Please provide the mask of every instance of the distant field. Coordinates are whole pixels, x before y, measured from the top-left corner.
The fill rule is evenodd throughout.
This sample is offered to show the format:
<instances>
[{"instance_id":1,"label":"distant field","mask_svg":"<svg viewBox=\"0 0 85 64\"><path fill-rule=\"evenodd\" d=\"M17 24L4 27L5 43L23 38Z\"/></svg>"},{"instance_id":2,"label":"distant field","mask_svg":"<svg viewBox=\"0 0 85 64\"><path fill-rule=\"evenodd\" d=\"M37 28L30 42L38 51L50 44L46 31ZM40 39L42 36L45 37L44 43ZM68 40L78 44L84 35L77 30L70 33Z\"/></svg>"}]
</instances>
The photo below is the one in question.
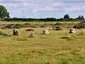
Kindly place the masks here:
<instances>
[{"instance_id":1,"label":"distant field","mask_svg":"<svg viewBox=\"0 0 85 64\"><path fill-rule=\"evenodd\" d=\"M51 27L55 24L57 24L56 27L59 23L59 26L63 27L64 28L72 28L74 25L79 23L81 21L54 21L46 22L44 21L40 22L42 21L38 22L40 21L27 22L18 21L17 23L17 21L13 22L12 20L12 22L8 22L4 21L5 22L0 22L0 27L3 26L5 26L9 24L19 24L23 26L28 26L34 28L32 27L40 28L42 26ZM60 25L60 24L61 24L62 25Z\"/></svg>"},{"instance_id":2,"label":"distant field","mask_svg":"<svg viewBox=\"0 0 85 64\"><path fill-rule=\"evenodd\" d=\"M8 29L4 30L5 29L0 29L0 31L7 32L11 35L9 36L0 36L0 64L85 64L85 29L83 29L77 30L77 33L75 34L70 34L68 33L69 29L65 29L65 28L61 31L50 30L49 29L50 33L49 35L43 35L41 34L43 29L45 28L34 28L35 36L34 38L30 38L27 36L31 33L29 32L25 32L26 28L21 28L23 29L19 29L20 35L21 36L12 36L12 29ZM63 38L65 37L69 36L67 35L71 35L71 38Z\"/></svg>"},{"instance_id":3,"label":"distant field","mask_svg":"<svg viewBox=\"0 0 85 64\"><path fill-rule=\"evenodd\" d=\"M12 21L8 22L4 21L6 22L1 22L1 24L8 24L12 23L13 24L18 24L16 23L21 24L27 23L34 24L42 24L46 23L49 24L62 23L79 23L81 21L51 21L47 22L43 21L38 22L40 21L35 21L31 22L33 21L29 22L17 21L12 22L14 21L10 22Z\"/></svg>"}]
</instances>

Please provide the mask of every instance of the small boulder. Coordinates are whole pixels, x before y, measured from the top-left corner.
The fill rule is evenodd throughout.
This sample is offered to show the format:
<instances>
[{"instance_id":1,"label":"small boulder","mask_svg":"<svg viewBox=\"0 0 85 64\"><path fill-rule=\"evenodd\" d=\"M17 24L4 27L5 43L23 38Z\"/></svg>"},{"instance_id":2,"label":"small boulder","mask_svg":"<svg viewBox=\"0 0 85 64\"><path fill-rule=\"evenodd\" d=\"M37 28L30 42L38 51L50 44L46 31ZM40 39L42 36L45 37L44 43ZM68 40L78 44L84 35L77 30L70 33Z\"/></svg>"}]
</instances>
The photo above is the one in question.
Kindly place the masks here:
<instances>
[{"instance_id":1,"label":"small boulder","mask_svg":"<svg viewBox=\"0 0 85 64\"><path fill-rule=\"evenodd\" d=\"M14 28L14 24L7 24L9 25L5 26L6 28L13 29Z\"/></svg>"},{"instance_id":2,"label":"small boulder","mask_svg":"<svg viewBox=\"0 0 85 64\"><path fill-rule=\"evenodd\" d=\"M77 31L73 28L72 27L69 31L69 33L75 33Z\"/></svg>"},{"instance_id":3,"label":"small boulder","mask_svg":"<svg viewBox=\"0 0 85 64\"><path fill-rule=\"evenodd\" d=\"M8 32L4 32L3 34L4 36L8 36L9 35Z\"/></svg>"},{"instance_id":4,"label":"small boulder","mask_svg":"<svg viewBox=\"0 0 85 64\"><path fill-rule=\"evenodd\" d=\"M18 36L19 34L18 30L14 29L13 30L13 35Z\"/></svg>"},{"instance_id":5,"label":"small boulder","mask_svg":"<svg viewBox=\"0 0 85 64\"><path fill-rule=\"evenodd\" d=\"M43 33L41 34L49 34L49 33L48 29L43 30Z\"/></svg>"},{"instance_id":6,"label":"small boulder","mask_svg":"<svg viewBox=\"0 0 85 64\"><path fill-rule=\"evenodd\" d=\"M33 32L28 36L30 37L34 37L34 32Z\"/></svg>"},{"instance_id":7,"label":"small boulder","mask_svg":"<svg viewBox=\"0 0 85 64\"><path fill-rule=\"evenodd\" d=\"M24 31L35 31L32 29L27 29Z\"/></svg>"}]
</instances>

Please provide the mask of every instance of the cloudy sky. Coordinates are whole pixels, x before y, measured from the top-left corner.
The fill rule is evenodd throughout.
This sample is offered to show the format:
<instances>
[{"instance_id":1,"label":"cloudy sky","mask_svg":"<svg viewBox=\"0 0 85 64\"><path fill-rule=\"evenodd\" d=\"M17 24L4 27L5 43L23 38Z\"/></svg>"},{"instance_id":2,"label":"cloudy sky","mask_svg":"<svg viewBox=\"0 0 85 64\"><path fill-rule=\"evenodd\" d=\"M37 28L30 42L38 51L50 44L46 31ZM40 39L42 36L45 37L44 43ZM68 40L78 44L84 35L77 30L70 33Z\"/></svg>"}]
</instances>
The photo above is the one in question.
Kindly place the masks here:
<instances>
[{"instance_id":1,"label":"cloudy sky","mask_svg":"<svg viewBox=\"0 0 85 64\"><path fill-rule=\"evenodd\" d=\"M60 18L64 16L66 14L68 14L73 18L77 17L79 15L83 15L85 18L85 0L0 0L0 5L1 5L5 6L10 14L11 17L23 17L28 18L26 17L38 18L43 17L41 18L46 17L53 17Z\"/></svg>"}]
</instances>

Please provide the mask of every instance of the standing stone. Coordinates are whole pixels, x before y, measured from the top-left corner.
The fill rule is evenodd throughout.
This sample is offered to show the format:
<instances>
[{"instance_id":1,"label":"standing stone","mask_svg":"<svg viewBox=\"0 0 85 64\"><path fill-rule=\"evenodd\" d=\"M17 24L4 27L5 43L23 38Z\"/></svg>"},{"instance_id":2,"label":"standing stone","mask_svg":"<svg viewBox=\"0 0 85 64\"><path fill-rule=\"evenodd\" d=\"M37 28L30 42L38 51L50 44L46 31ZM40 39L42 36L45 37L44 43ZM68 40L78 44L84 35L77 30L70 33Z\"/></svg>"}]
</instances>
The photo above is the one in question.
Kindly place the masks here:
<instances>
[{"instance_id":1,"label":"standing stone","mask_svg":"<svg viewBox=\"0 0 85 64\"><path fill-rule=\"evenodd\" d=\"M43 30L43 34L49 34L49 33L48 29L44 29L46 30Z\"/></svg>"},{"instance_id":2,"label":"standing stone","mask_svg":"<svg viewBox=\"0 0 85 64\"><path fill-rule=\"evenodd\" d=\"M14 24L8 24L6 27L6 28L13 29L14 28Z\"/></svg>"},{"instance_id":3,"label":"standing stone","mask_svg":"<svg viewBox=\"0 0 85 64\"><path fill-rule=\"evenodd\" d=\"M4 36L8 36L9 34L6 32L3 33Z\"/></svg>"},{"instance_id":4,"label":"standing stone","mask_svg":"<svg viewBox=\"0 0 85 64\"><path fill-rule=\"evenodd\" d=\"M33 32L28 36L30 37L34 37L34 32Z\"/></svg>"},{"instance_id":5,"label":"standing stone","mask_svg":"<svg viewBox=\"0 0 85 64\"><path fill-rule=\"evenodd\" d=\"M18 36L19 34L18 30L14 29L13 30L13 35L14 35Z\"/></svg>"},{"instance_id":6,"label":"standing stone","mask_svg":"<svg viewBox=\"0 0 85 64\"><path fill-rule=\"evenodd\" d=\"M71 36L69 35L66 36L69 38L71 38Z\"/></svg>"},{"instance_id":7,"label":"standing stone","mask_svg":"<svg viewBox=\"0 0 85 64\"><path fill-rule=\"evenodd\" d=\"M69 31L69 33L75 33L77 31L73 28L72 27Z\"/></svg>"}]
</instances>

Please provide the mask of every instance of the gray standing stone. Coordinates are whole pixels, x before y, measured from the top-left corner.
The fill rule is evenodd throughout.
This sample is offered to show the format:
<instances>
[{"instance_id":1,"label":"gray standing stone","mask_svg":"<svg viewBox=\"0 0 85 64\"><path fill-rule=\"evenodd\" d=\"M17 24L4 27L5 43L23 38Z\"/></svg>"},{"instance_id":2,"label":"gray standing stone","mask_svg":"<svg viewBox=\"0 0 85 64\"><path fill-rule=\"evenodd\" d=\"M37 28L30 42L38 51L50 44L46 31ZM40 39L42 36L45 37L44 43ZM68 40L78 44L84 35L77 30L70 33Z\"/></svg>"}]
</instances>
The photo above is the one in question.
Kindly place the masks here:
<instances>
[{"instance_id":1,"label":"gray standing stone","mask_svg":"<svg viewBox=\"0 0 85 64\"><path fill-rule=\"evenodd\" d=\"M34 32L30 32L32 33L28 36L30 37L34 37Z\"/></svg>"},{"instance_id":2,"label":"gray standing stone","mask_svg":"<svg viewBox=\"0 0 85 64\"><path fill-rule=\"evenodd\" d=\"M75 33L77 31L73 28L72 27L69 31L69 33Z\"/></svg>"},{"instance_id":3,"label":"gray standing stone","mask_svg":"<svg viewBox=\"0 0 85 64\"><path fill-rule=\"evenodd\" d=\"M4 36L8 36L9 35L8 32L4 32L4 34L3 32Z\"/></svg>"},{"instance_id":4,"label":"gray standing stone","mask_svg":"<svg viewBox=\"0 0 85 64\"><path fill-rule=\"evenodd\" d=\"M14 29L13 30L13 35L18 36L19 34L18 30Z\"/></svg>"},{"instance_id":5,"label":"gray standing stone","mask_svg":"<svg viewBox=\"0 0 85 64\"><path fill-rule=\"evenodd\" d=\"M49 34L49 33L48 29L44 29L46 30L43 30L43 34Z\"/></svg>"}]
</instances>

